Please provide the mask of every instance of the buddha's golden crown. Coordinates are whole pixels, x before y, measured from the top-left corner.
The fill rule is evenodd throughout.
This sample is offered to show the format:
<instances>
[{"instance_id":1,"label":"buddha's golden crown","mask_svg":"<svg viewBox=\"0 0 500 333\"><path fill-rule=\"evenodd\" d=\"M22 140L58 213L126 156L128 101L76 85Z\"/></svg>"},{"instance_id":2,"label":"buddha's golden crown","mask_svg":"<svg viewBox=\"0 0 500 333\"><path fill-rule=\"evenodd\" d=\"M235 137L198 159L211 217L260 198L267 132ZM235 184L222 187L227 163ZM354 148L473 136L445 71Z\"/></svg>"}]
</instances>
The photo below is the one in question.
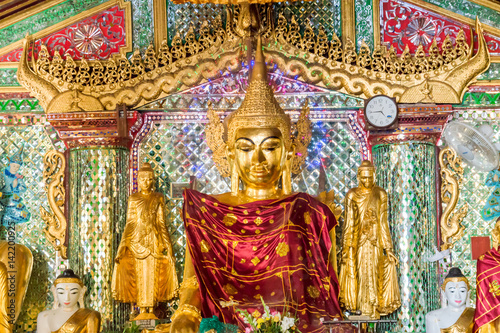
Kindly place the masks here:
<instances>
[{"instance_id":1,"label":"buddha's golden crown","mask_svg":"<svg viewBox=\"0 0 500 333\"><path fill-rule=\"evenodd\" d=\"M287 151L295 150L295 154L292 167L292 173L298 173L307 155L307 148L311 139L311 124L308 118L309 110L307 103L302 109L296 126L298 131L297 136L293 136L290 117L285 113L276 100L272 89L267 79L267 71L263 53L261 37L258 35L254 65L251 70L248 88L244 99L240 107L226 118L223 125L214 110L210 106L208 112L209 124L206 130L207 143L213 152L213 157L218 169L224 177L230 176L229 163L226 154L227 147L233 147L236 140L237 130L243 128L278 128L282 135Z\"/></svg>"}]
</instances>

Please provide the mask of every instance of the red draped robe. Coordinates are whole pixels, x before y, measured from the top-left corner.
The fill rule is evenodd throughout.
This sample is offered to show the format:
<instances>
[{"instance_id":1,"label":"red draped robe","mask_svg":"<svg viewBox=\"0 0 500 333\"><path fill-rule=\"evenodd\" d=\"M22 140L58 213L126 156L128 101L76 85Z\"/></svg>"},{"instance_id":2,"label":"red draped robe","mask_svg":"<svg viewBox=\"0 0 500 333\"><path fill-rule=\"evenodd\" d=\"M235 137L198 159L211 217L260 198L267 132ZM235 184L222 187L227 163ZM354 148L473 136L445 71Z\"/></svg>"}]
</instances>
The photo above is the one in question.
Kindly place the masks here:
<instances>
[{"instance_id":1,"label":"red draped robe","mask_svg":"<svg viewBox=\"0 0 500 333\"><path fill-rule=\"evenodd\" d=\"M500 254L496 249L492 249L482 256L481 256L477 262L477 287L476 291L477 295L476 308L474 319L474 327L473 332L483 331L492 332L498 330L489 328L497 325L500 318Z\"/></svg>"},{"instance_id":2,"label":"red draped robe","mask_svg":"<svg viewBox=\"0 0 500 333\"><path fill-rule=\"evenodd\" d=\"M270 308L281 312L286 309L300 320L298 328L303 332L317 332L324 329L319 319L329 320L342 317L338 299L338 280L332 265L329 261L329 255L332 245L329 232L337 223L333 214L327 206L305 193L296 193L282 199L259 201L236 206L231 206L220 202L212 197L193 190L185 190L184 195L184 204L183 215L190 253L200 287L202 302L202 313L204 317L218 316L222 322L244 325L242 320L232 307L223 307L224 303L230 300L238 302L238 308L247 310L251 313L257 310L263 314L261 296Z\"/></svg>"}]
</instances>

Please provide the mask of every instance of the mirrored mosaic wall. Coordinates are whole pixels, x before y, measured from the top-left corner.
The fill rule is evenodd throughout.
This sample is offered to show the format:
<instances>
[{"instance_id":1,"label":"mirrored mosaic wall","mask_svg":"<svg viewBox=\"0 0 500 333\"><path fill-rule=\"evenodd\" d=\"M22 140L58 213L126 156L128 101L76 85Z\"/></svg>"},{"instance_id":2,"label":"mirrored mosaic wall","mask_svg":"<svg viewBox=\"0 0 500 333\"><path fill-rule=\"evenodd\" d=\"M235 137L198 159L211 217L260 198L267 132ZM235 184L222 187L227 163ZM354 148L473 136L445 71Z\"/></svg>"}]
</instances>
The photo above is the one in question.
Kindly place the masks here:
<instances>
[{"instance_id":1,"label":"mirrored mosaic wall","mask_svg":"<svg viewBox=\"0 0 500 333\"><path fill-rule=\"evenodd\" d=\"M437 269L434 264L427 262L428 258L437 244L436 189L434 185L436 181L436 160L434 144L421 142L406 142L399 144L386 144L373 146L373 157L374 163L377 168L377 184L386 190L388 194L388 217L394 249L400 262L398 268L399 284L401 295L401 308L385 319L397 319L397 325L384 325L382 332L386 331L397 332L425 332L425 313L438 308L439 304L439 291L437 277Z\"/></svg>"},{"instance_id":2,"label":"mirrored mosaic wall","mask_svg":"<svg viewBox=\"0 0 500 333\"><path fill-rule=\"evenodd\" d=\"M476 262L472 260L470 240L471 236L490 236L490 232L494 228L496 217L489 221L485 221L482 216L483 209L493 191L500 189L500 182L493 183L494 186L487 186L486 181L488 177L488 172L480 172L463 163L464 169L463 180L460 190L460 196L456 207L458 208L467 203L469 207L468 212L462 223L465 228L463 236L454 245L452 252L452 264L460 268L469 280L471 286L473 286L471 295L473 304L475 304L476 287ZM478 126L485 123L487 119L491 119L491 112L480 110L476 111L470 110L465 110L462 112L456 112L455 118L465 121L471 125ZM490 139L494 142L500 142L500 122L488 120L487 123L493 127L494 131L494 136Z\"/></svg>"},{"instance_id":3,"label":"mirrored mosaic wall","mask_svg":"<svg viewBox=\"0 0 500 333\"><path fill-rule=\"evenodd\" d=\"M0 191L2 195L0 199L0 216L3 221L9 221L12 215L6 208L5 199L9 192L8 185L13 181L8 179L4 171L7 167L9 171L11 166L10 161L22 149L21 157L23 162L17 174L23 177L19 186L24 185L19 195L18 206L23 217L21 222L15 224L16 242L26 245L33 253L34 261L33 270L22 312L18 320L17 332L32 332L36 330L36 319L39 312L50 306L52 299L49 290L51 284L58 272L60 262L56 262L56 254L51 245L47 240L43 231L44 223L40 216L40 205L48 209L48 205L43 178L43 157L47 151L55 148L43 125L35 125L33 126L0 126L0 168L2 176L0 178ZM57 149L62 151L64 147L61 142L56 143ZM2 231L1 239L5 239L5 235Z\"/></svg>"},{"instance_id":4,"label":"mirrored mosaic wall","mask_svg":"<svg viewBox=\"0 0 500 333\"><path fill-rule=\"evenodd\" d=\"M183 267L185 240L183 224L181 217L183 200L177 195L174 199L171 192L172 185L176 183L188 183L191 176L196 176L197 190L205 193L216 194L230 191L230 185L229 180L220 176L211 157L211 153L205 142L204 130L205 125L197 122L187 123L174 123L163 121L154 124L150 132L142 141L139 147L139 162L151 162L157 177L157 189L165 195L166 199L169 228L177 261L177 271L181 279ZM293 190L316 194L321 164L326 172L326 190L335 190L337 197L338 203L342 203L344 196L349 189L357 185L356 171L361 161L360 145L345 121L337 122L313 122L313 134L312 141L309 147L309 154L303 171L294 178Z\"/></svg>"}]
</instances>

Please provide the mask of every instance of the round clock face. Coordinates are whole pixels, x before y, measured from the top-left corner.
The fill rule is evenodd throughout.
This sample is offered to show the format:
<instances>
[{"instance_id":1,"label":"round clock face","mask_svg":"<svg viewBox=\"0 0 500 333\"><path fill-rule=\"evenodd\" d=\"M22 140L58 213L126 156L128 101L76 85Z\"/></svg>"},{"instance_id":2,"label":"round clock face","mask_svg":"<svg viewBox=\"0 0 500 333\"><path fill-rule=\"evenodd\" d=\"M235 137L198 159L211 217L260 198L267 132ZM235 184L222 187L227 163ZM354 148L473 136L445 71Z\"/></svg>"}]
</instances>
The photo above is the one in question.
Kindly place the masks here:
<instances>
[{"instance_id":1,"label":"round clock face","mask_svg":"<svg viewBox=\"0 0 500 333\"><path fill-rule=\"evenodd\" d=\"M366 119L372 126L377 127L385 127L389 126L394 123L397 119L397 115L398 111L396 103L390 98L386 96L375 96L368 101L365 107L365 113Z\"/></svg>"}]
</instances>

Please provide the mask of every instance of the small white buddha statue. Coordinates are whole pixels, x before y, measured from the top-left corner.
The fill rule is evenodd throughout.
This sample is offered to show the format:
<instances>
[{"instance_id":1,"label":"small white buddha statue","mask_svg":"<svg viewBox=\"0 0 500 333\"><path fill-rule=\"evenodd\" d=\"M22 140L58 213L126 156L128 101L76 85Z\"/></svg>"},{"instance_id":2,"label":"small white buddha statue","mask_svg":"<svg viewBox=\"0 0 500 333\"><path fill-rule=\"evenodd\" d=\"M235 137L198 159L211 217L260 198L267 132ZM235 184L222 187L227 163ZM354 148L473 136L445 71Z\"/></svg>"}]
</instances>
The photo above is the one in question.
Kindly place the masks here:
<instances>
[{"instance_id":1,"label":"small white buddha statue","mask_svg":"<svg viewBox=\"0 0 500 333\"><path fill-rule=\"evenodd\" d=\"M441 288L448 305L437 310L427 313L426 318L426 333L472 333L475 308L466 307L470 296L470 287L467 279L458 267L452 267L445 279Z\"/></svg>"},{"instance_id":2,"label":"small white buddha statue","mask_svg":"<svg viewBox=\"0 0 500 333\"><path fill-rule=\"evenodd\" d=\"M100 326L101 318L100 313L91 309L85 309L83 302L85 292L87 288L84 286L82 281L72 270L68 269L58 276L51 289L54 295L54 309L41 312L38 316L37 321L37 333L96 333L100 332Z\"/></svg>"}]
</instances>

